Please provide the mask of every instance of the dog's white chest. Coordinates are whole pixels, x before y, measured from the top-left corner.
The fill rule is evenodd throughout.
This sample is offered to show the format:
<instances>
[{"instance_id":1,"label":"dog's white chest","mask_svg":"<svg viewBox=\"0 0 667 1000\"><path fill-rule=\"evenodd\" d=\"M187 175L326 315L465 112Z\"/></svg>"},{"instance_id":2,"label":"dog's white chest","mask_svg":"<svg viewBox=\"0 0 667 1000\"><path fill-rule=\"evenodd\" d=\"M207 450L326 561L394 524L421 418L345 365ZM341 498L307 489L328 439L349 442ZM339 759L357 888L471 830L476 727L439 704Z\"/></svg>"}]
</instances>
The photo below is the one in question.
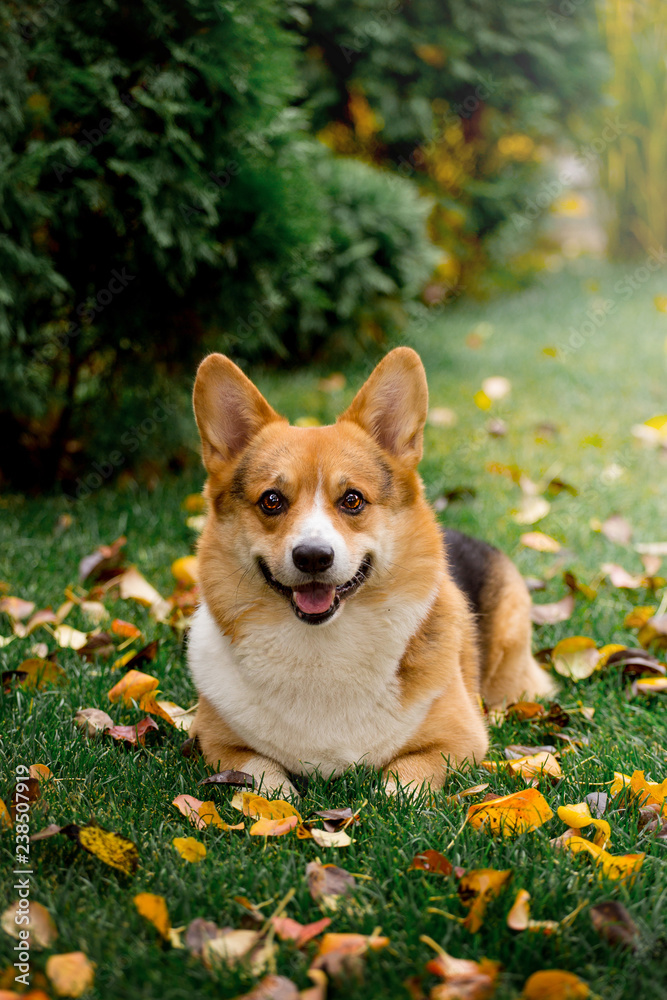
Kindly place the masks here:
<instances>
[{"instance_id":1,"label":"dog's white chest","mask_svg":"<svg viewBox=\"0 0 667 1000\"><path fill-rule=\"evenodd\" d=\"M401 705L397 668L408 641L429 606L386 610L386 615L372 617L351 605L330 626L310 626L291 618L280 630L259 627L250 638L234 644L219 630L207 606L202 604L194 617L189 639L188 660L198 690L207 697L231 728L253 749L277 761L295 774L319 769L325 775L337 774L358 761L380 767L389 762L416 730L428 710L432 697L405 710Z\"/></svg>"}]
</instances>

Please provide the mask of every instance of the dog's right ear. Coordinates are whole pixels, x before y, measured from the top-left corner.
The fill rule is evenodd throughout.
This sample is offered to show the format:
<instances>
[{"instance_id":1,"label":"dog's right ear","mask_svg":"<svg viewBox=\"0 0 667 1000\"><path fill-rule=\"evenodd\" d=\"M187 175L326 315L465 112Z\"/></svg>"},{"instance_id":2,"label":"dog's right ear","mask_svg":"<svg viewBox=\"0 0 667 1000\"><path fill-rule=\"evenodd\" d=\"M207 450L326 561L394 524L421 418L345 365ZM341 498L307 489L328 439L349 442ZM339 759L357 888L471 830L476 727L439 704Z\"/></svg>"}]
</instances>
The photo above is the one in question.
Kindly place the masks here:
<instances>
[{"instance_id":1,"label":"dog's right ear","mask_svg":"<svg viewBox=\"0 0 667 1000\"><path fill-rule=\"evenodd\" d=\"M206 358L198 368L193 395L193 406L202 444L203 462L208 473L212 474L221 465L234 459L265 424L277 420L284 420L272 408L254 385L230 359L223 355L215 353Z\"/></svg>"}]
</instances>

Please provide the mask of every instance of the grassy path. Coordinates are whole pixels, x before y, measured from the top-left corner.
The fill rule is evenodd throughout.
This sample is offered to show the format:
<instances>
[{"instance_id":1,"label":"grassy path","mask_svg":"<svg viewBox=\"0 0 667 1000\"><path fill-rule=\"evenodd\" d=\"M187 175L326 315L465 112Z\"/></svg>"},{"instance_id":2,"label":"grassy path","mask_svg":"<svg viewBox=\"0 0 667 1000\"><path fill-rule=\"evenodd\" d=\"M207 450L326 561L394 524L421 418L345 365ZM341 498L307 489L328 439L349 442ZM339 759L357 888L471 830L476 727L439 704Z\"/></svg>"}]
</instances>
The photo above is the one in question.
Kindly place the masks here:
<instances>
[{"instance_id":1,"label":"grassy path","mask_svg":"<svg viewBox=\"0 0 667 1000\"><path fill-rule=\"evenodd\" d=\"M501 840L462 826L469 801L444 798L481 781L502 794L517 791L524 782L505 773L455 774L435 803L388 802L372 776L357 770L334 782L312 781L302 811L365 804L349 848L322 848L292 835L266 842L245 832L196 831L170 804L181 792L215 800L227 823L239 818L224 787L202 795L196 784L207 772L201 762L180 757L181 733L161 723L161 739L148 753L83 739L70 722L79 707L109 710L115 722L132 724L141 716L132 708L110 705L111 661L86 662L70 649L58 654L68 685L0 695L0 797L8 801L17 764L47 763L54 775L33 810L33 827L94 820L134 840L141 864L134 876L121 875L61 836L32 845L33 899L49 908L60 934L51 950L35 952L33 986L52 952L84 951L97 966L93 997L105 1000L233 997L246 992L257 979L241 967L210 972L187 952L166 946L136 910L132 898L141 891L164 895L175 928L202 916L222 926L240 927L245 914L234 896L275 905L294 887L287 913L305 924L323 915L309 894L304 867L317 856L363 876L332 917L332 931L370 933L379 925L391 945L364 958L364 980L345 979L329 988L332 998L407 997L404 979L423 972L426 995L437 980L423 969L432 952L419 938L426 934L455 956L496 959L504 964L495 995L501 1000L518 997L528 975L542 968L574 971L604 1000L663 996L667 909L666 843L638 830L638 806L618 798L607 807L614 854L646 852L647 858L633 885L600 879L587 857L556 853L548 841L566 828L556 816L537 831ZM619 590L599 578L602 563L616 562L632 573L644 572L634 544L667 540L664 492L665 452L639 447L631 427L665 411L667 315L655 308L654 297L667 294L667 279L661 270L645 281L630 271L602 268L599 275L552 277L528 291L488 306L465 304L432 321L409 341L421 352L429 375L432 406L454 410L455 427L428 426L422 471L431 500L464 489L440 514L444 523L476 533L508 550L526 576L549 579L537 602L555 601L567 593L562 571L569 570L598 592L592 601L579 594L571 619L536 629L535 648L549 647L563 637L582 634L602 643L637 644L637 631L623 624L632 607L659 604L663 591ZM125 533L128 557L163 594L172 591L171 561L191 551L195 538L180 504L203 480L195 473L146 492L104 487L72 508L72 526L59 533L57 517L70 508L60 499L0 498L0 577L13 593L42 607L60 605L65 587L75 583L79 558ZM608 787L615 771L643 770L655 782L667 778L667 694L629 699L620 672L609 670L577 683L563 680L560 703L572 712L568 731L583 744L562 755L563 780L541 786L552 809ZM641 933L637 952L613 948L594 932L587 907L555 936L510 931L504 919L519 888L531 892L532 918L559 920L586 901L618 900L628 908ZM488 908L482 929L472 936L459 922L467 912L456 897L456 879L407 870L414 855L427 848L444 849L453 865L513 870L512 883ZM132 621L159 644L157 659L143 668L158 677L164 696L184 706L195 700L180 639L133 602L105 599L109 615ZM316 372L282 378L259 372L256 379L276 407L291 417L333 418L366 372L349 370L347 388L335 393L320 392ZM542 521L526 527L512 517L522 498L513 468L541 486L557 478L577 491L544 492L551 508ZM492 759L502 761L507 744L551 743L550 731L507 720L492 729ZM276 969L304 988L315 944L302 951L280 942ZM635 530L631 545L617 545L590 526L615 513L624 514ZM484 377L509 378L512 393L484 411L473 401ZM37 639L56 644L44 631L0 649L2 670L16 669ZM207 845L207 857L197 865L183 861L172 845L173 838L193 835ZM546 531L564 546L557 555L532 551L519 543L523 531ZM13 939L0 932L0 988L12 988ZM2 875L13 871L13 835L5 830L0 839ZM0 908L3 912L15 898L11 877L2 877ZM491 417L505 421L505 436L491 437L486 428ZM66 621L81 630L92 627L76 608ZM0 634L10 635L10 621L0 615ZM592 721L577 711L580 704L595 709Z\"/></svg>"}]
</instances>

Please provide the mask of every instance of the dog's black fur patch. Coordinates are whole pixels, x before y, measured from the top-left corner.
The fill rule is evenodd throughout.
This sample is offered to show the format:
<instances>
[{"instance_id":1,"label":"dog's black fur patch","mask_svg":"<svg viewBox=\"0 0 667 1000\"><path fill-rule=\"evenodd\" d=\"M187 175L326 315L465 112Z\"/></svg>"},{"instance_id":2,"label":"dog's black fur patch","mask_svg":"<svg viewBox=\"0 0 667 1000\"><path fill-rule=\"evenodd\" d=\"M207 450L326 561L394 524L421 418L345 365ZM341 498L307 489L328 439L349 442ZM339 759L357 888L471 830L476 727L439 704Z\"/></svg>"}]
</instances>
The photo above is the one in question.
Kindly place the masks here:
<instances>
[{"instance_id":1,"label":"dog's black fur patch","mask_svg":"<svg viewBox=\"0 0 667 1000\"><path fill-rule=\"evenodd\" d=\"M483 591L489 581L493 564L500 555L499 550L485 542L471 537L452 529L444 530L444 544L449 570L454 581L461 591L466 595L477 618L483 610Z\"/></svg>"}]
</instances>

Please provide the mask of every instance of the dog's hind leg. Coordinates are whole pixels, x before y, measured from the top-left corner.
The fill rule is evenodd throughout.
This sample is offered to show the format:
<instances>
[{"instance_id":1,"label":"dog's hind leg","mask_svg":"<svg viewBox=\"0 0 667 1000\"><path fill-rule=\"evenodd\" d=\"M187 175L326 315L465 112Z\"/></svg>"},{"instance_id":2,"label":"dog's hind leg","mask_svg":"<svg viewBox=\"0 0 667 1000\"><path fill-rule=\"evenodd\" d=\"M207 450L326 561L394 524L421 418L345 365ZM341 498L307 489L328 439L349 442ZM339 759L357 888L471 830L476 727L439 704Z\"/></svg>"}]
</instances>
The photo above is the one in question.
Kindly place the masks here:
<instances>
[{"instance_id":1,"label":"dog's hind leg","mask_svg":"<svg viewBox=\"0 0 667 1000\"><path fill-rule=\"evenodd\" d=\"M499 552L482 598L481 628L483 647L481 686L482 694L488 707L499 707L523 698L531 700L537 697L554 697L558 687L549 675L536 662L531 651L532 628L530 615L531 599L523 579L511 560Z\"/></svg>"}]
</instances>

